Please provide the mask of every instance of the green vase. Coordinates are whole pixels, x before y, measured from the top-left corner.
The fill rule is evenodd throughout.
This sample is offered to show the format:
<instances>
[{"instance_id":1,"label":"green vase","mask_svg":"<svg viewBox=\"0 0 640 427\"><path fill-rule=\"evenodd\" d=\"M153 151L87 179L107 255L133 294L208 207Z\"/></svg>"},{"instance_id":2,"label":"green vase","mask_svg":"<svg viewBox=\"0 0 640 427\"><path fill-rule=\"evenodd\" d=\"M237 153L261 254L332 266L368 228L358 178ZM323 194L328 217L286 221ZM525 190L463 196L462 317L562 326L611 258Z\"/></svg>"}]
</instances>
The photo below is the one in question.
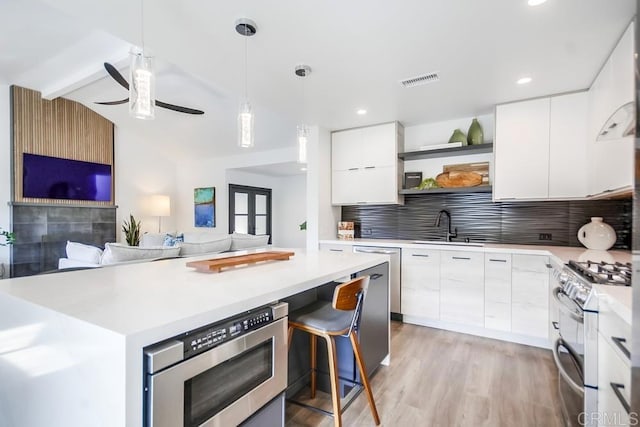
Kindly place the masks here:
<instances>
[{"instance_id":1,"label":"green vase","mask_svg":"<svg viewBox=\"0 0 640 427\"><path fill-rule=\"evenodd\" d=\"M448 142L450 143L461 142L463 146L467 146L467 138L463 132L459 129L456 129L451 136Z\"/></svg>"},{"instance_id":2,"label":"green vase","mask_svg":"<svg viewBox=\"0 0 640 427\"><path fill-rule=\"evenodd\" d=\"M474 118L469 128L467 138L469 145L478 145L483 143L483 131L481 126L479 122Z\"/></svg>"}]
</instances>

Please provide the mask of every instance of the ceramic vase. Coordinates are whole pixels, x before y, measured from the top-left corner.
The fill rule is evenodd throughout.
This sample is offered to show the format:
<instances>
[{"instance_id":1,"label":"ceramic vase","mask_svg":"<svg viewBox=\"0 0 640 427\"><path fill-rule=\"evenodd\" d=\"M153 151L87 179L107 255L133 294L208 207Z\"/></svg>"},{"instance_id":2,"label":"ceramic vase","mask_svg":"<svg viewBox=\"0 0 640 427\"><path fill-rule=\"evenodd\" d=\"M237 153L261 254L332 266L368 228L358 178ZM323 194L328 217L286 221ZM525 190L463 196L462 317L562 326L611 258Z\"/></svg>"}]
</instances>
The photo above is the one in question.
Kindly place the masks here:
<instances>
[{"instance_id":1,"label":"ceramic vase","mask_svg":"<svg viewBox=\"0 0 640 427\"><path fill-rule=\"evenodd\" d=\"M459 129L456 129L451 136L448 142L450 143L461 142L463 146L467 146L467 138L463 132Z\"/></svg>"},{"instance_id":2,"label":"ceramic vase","mask_svg":"<svg viewBox=\"0 0 640 427\"><path fill-rule=\"evenodd\" d=\"M469 128L467 136L467 140L469 145L478 145L483 143L483 132L482 128L480 124L476 118L474 118Z\"/></svg>"},{"instance_id":3,"label":"ceramic vase","mask_svg":"<svg viewBox=\"0 0 640 427\"><path fill-rule=\"evenodd\" d=\"M592 217L591 222L584 225L578 231L577 237L581 244L582 244L589 249L598 250L607 250L613 246L616 241L616 234L614 229L609 225L604 222L602 217Z\"/></svg>"}]
</instances>

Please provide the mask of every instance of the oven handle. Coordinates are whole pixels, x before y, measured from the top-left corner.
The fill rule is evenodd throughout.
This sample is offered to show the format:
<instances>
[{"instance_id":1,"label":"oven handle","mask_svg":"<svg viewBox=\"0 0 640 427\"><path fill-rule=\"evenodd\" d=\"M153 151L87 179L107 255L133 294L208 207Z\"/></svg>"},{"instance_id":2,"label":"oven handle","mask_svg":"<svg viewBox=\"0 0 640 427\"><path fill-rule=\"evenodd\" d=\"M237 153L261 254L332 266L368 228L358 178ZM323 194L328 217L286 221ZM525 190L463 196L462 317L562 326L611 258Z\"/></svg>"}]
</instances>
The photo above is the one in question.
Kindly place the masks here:
<instances>
[{"instance_id":1,"label":"oven handle","mask_svg":"<svg viewBox=\"0 0 640 427\"><path fill-rule=\"evenodd\" d=\"M553 346L552 351L556 365L558 369L559 373L572 389L581 396L584 396L584 387L576 383L569 375L564 368L561 362L559 354L559 349L561 346L567 349L568 352L572 359L580 366L579 360L579 356L575 352L562 338L558 338Z\"/></svg>"},{"instance_id":2,"label":"oven handle","mask_svg":"<svg viewBox=\"0 0 640 427\"><path fill-rule=\"evenodd\" d=\"M563 311L567 313L570 317L580 323L584 323L584 319L583 315L578 315L572 308L568 306L566 302L559 298L560 293L566 295L560 287L555 287L552 292L553 297L557 301L560 306L559 308L563 309ZM578 304L574 304L574 308L578 308Z\"/></svg>"},{"instance_id":3,"label":"oven handle","mask_svg":"<svg viewBox=\"0 0 640 427\"><path fill-rule=\"evenodd\" d=\"M610 385L612 388L614 392L620 403L628 414L630 413L630 406L623 395L622 394L620 390L626 388L623 384L611 382Z\"/></svg>"}]
</instances>

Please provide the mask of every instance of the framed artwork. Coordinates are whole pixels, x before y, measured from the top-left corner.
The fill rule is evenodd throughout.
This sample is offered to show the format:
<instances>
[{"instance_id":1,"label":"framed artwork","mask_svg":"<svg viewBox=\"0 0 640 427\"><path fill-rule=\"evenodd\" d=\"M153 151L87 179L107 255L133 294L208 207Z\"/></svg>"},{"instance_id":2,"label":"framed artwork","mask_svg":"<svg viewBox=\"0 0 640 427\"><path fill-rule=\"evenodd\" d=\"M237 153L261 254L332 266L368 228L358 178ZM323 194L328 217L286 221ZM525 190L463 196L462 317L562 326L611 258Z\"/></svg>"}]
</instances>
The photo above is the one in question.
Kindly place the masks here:
<instances>
[{"instance_id":1,"label":"framed artwork","mask_svg":"<svg viewBox=\"0 0 640 427\"><path fill-rule=\"evenodd\" d=\"M195 227L206 227L211 228L215 227L215 187L208 187L204 188L194 188L194 217Z\"/></svg>"}]
</instances>

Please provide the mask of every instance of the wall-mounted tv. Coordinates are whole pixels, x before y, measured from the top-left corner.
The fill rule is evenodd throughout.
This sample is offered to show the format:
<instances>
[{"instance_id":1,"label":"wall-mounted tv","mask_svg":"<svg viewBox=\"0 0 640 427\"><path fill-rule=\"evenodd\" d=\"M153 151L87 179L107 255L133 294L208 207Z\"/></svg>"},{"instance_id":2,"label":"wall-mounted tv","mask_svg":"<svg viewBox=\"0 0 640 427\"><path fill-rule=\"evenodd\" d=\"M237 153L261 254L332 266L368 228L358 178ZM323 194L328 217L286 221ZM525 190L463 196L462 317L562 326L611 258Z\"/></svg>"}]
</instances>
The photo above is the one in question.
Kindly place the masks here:
<instances>
[{"instance_id":1,"label":"wall-mounted tv","mask_svg":"<svg viewBox=\"0 0 640 427\"><path fill-rule=\"evenodd\" d=\"M100 201L111 201L111 193L112 171L110 165L23 153L23 197L57 199Z\"/></svg>"}]
</instances>

